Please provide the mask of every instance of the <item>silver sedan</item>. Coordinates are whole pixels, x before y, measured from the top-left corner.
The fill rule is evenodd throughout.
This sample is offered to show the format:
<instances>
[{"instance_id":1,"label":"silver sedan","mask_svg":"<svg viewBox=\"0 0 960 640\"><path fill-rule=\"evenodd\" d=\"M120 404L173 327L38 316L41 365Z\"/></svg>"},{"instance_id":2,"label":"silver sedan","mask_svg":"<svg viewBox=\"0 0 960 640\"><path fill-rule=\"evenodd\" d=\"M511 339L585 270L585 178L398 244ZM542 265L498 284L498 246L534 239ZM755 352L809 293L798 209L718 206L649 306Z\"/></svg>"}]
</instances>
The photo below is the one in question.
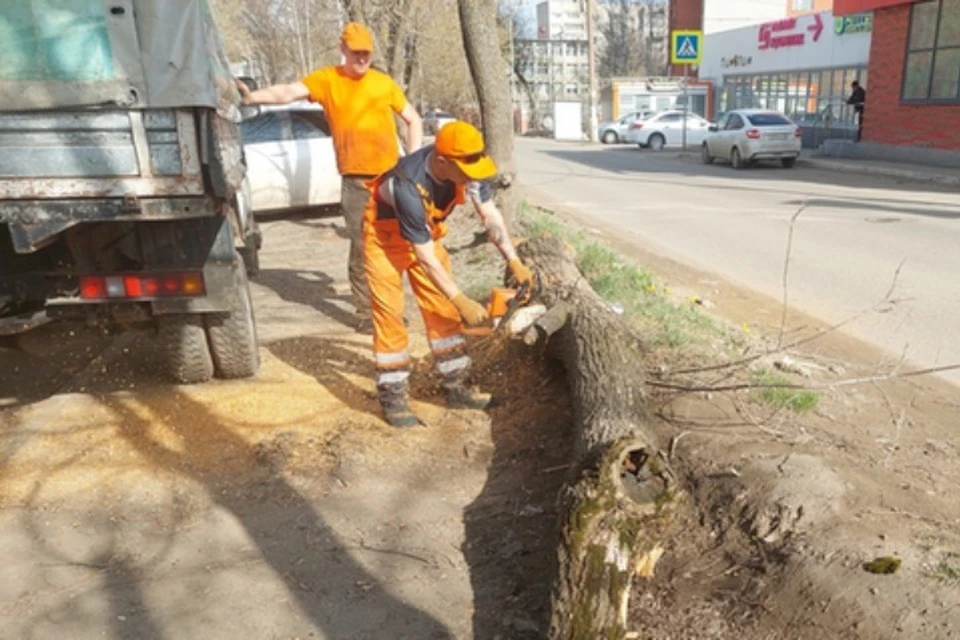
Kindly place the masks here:
<instances>
[{"instance_id":1,"label":"silver sedan","mask_svg":"<svg viewBox=\"0 0 960 640\"><path fill-rule=\"evenodd\" d=\"M801 152L802 130L784 115L776 111L757 109L744 109L727 112L723 115L717 125L711 127L701 146L701 156L704 163L709 164L718 158L728 160L735 169L744 168L759 160L779 160L784 168L793 167Z\"/></svg>"},{"instance_id":2,"label":"silver sedan","mask_svg":"<svg viewBox=\"0 0 960 640\"><path fill-rule=\"evenodd\" d=\"M660 150L668 146L681 146L683 140L684 112L676 109L659 113L643 121L634 122L627 131L627 140L637 144L641 147L648 147L653 150ZM710 122L695 114L686 112L686 144L696 147L701 144L707 132Z\"/></svg>"}]
</instances>

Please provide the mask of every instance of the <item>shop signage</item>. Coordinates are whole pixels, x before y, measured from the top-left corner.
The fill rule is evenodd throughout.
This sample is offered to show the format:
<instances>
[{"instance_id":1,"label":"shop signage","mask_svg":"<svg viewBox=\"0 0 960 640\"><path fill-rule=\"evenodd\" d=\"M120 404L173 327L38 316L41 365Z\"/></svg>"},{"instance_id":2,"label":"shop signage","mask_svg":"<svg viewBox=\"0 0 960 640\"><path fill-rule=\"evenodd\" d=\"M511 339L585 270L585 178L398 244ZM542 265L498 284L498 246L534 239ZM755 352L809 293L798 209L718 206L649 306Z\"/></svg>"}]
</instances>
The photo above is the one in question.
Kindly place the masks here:
<instances>
[{"instance_id":1,"label":"shop signage","mask_svg":"<svg viewBox=\"0 0 960 640\"><path fill-rule=\"evenodd\" d=\"M753 61L752 56L738 54L728 57L721 58L721 66L724 68L748 67Z\"/></svg>"},{"instance_id":2,"label":"shop signage","mask_svg":"<svg viewBox=\"0 0 960 640\"><path fill-rule=\"evenodd\" d=\"M849 34L871 32L873 19L872 14L868 13L855 14L844 16L839 16L834 18L834 30L837 35L845 35Z\"/></svg>"},{"instance_id":3,"label":"shop signage","mask_svg":"<svg viewBox=\"0 0 960 640\"><path fill-rule=\"evenodd\" d=\"M824 23L819 13L813 15L813 22L797 32L799 19L795 17L767 23L760 25L758 35L758 49L763 50L806 45L808 33L814 42L818 41L824 29Z\"/></svg>"}]
</instances>

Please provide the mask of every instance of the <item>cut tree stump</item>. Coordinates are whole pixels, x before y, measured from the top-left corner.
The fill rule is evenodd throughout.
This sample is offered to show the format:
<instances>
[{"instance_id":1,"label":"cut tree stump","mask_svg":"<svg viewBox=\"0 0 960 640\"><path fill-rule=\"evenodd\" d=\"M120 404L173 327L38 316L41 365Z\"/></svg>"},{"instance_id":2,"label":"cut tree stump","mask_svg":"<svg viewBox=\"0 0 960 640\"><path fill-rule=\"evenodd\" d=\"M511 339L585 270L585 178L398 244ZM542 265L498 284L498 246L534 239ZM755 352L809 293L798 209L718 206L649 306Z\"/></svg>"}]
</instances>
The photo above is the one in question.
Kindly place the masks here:
<instances>
[{"instance_id":1,"label":"cut tree stump","mask_svg":"<svg viewBox=\"0 0 960 640\"><path fill-rule=\"evenodd\" d=\"M564 366L573 397L575 441L568 479L560 495L558 574L553 587L549 638L557 640L590 640L624 638L633 576L651 577L662 550L661 543L672 520L673 508L680 498L673 475L662 454L658 435L651 430L647 417L642 342L611 307L596 294L576 266L571 252L559 238L541 238L521 245L521 258L537 272L542 282L541 300L549 309L523 337L528 346L541 345Z\"/></svg>"}]
</instances>

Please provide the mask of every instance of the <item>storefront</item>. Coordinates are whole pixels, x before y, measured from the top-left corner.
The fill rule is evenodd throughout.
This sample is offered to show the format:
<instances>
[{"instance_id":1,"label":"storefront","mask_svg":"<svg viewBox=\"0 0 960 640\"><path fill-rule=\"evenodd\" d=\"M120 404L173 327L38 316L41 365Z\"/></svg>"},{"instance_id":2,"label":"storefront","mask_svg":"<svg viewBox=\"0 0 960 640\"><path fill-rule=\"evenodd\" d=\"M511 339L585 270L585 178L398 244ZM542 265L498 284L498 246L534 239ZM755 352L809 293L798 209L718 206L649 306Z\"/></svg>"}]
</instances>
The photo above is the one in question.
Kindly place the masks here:
<instances>
[{"instance_id":1,"label":"storefront","mask_svg":"<svg viewBox=\"0 0 960 640\"><path fill-rule=\"evenodd\" d=\"M834 13L844 16L865 11L873 11L874 36L870 55L870 84L865 84L867 94L863 141L902 147L918 147L960 152L960 0L835 0Z\"/></svg>"},{"instance_id":2,"label":"storefront","mask_svg":"<svg viewBox=\"0 0 960 640\"><path fill-rule=\"evenodd\" d=\"M635 111L647 111L656 112L676 108L683 108L684 98L683 79L675 77L638 79L620 78L613 79L610 84L600 91L600 102L601 120L614 120ZM712 111L711 92L709 83L698 82L692 79L688 83L687 95L690 111L705 117Z\"/></svg>"},{"instance_id":3,"label":"storefront","mask_svg":"<svg viewBox=\"0 0 960 640\"><path fill-rule=\"evenodd\" d=\"M850 85L855 79L867 87L872 21L870 14L835 19L829 11L706 35L699 79L713 82L717 93L715 115L736 108L765 108L779 110L797 122L818 129L818 138L851 136L855 128L854 109L846 104L851 91Z\"/></svg>"}]
</instances>

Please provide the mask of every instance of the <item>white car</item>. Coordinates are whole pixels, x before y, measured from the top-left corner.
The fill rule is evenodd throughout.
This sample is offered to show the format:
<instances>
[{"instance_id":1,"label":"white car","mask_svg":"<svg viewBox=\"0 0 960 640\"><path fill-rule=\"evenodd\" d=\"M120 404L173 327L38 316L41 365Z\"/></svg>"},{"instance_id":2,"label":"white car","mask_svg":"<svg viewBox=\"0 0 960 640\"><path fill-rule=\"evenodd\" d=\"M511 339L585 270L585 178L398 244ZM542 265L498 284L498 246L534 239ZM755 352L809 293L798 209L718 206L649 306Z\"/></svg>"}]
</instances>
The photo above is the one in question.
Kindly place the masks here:
<instances>
[{"instance_id":1,"label":"white car","mask_svg":"<svg viewBox=\"0 0 960 640\"><path fill-rule=\"evenodd\" d=\"M458 120L453 114L443 111L437 110L424 114L423 118L423 127L425 135L435 135L444 125Z\"/></svg>"},{"instance_id":2,"label":"white car","mask_svg":"<svg viewBox=\"0 0 960 640\"><path fill-rule=\"evenodd\" d=\"M709 164L718 158L729 160L734 169L743 169L758 160L779 160L785 168L793 167L801 152L802 142L802 129L781 113L775 111L759 109L743 109L728 112L723 115L716 126L711 126L709 132L701 145L701 156L704 163Z\"/></svg>"},{"instance_id":3,"label":"white car","mask_svg":"<svg viewBox=\"0 0 960 640\"><path fill-rule=\"evenodd\" d=\"M323 108L311 103L296 103L289 105L259 107L259 114L244 121L241 126L251 191L252 211L257 212L316 207L339 206L341 199L341 177L338 171L330 129Z\"/></svg>"},{"instance_id":4,"label":"white car","mask_svg":"<svg viewBox=\"0 0 960 640\"><path fill-rule=\"evenodd\" d=\"M641 147L648 147L653 150L660 150L668 146L677 147L682 145L684 120L685 112L678 110L671 110L658 113L645 120L637 120L630 125L626 133L626 140L637 144ZM686 145L697 147L702 143L710 123L702 117L692 113L686 113Z\"/></svg>"}]
</instances>

